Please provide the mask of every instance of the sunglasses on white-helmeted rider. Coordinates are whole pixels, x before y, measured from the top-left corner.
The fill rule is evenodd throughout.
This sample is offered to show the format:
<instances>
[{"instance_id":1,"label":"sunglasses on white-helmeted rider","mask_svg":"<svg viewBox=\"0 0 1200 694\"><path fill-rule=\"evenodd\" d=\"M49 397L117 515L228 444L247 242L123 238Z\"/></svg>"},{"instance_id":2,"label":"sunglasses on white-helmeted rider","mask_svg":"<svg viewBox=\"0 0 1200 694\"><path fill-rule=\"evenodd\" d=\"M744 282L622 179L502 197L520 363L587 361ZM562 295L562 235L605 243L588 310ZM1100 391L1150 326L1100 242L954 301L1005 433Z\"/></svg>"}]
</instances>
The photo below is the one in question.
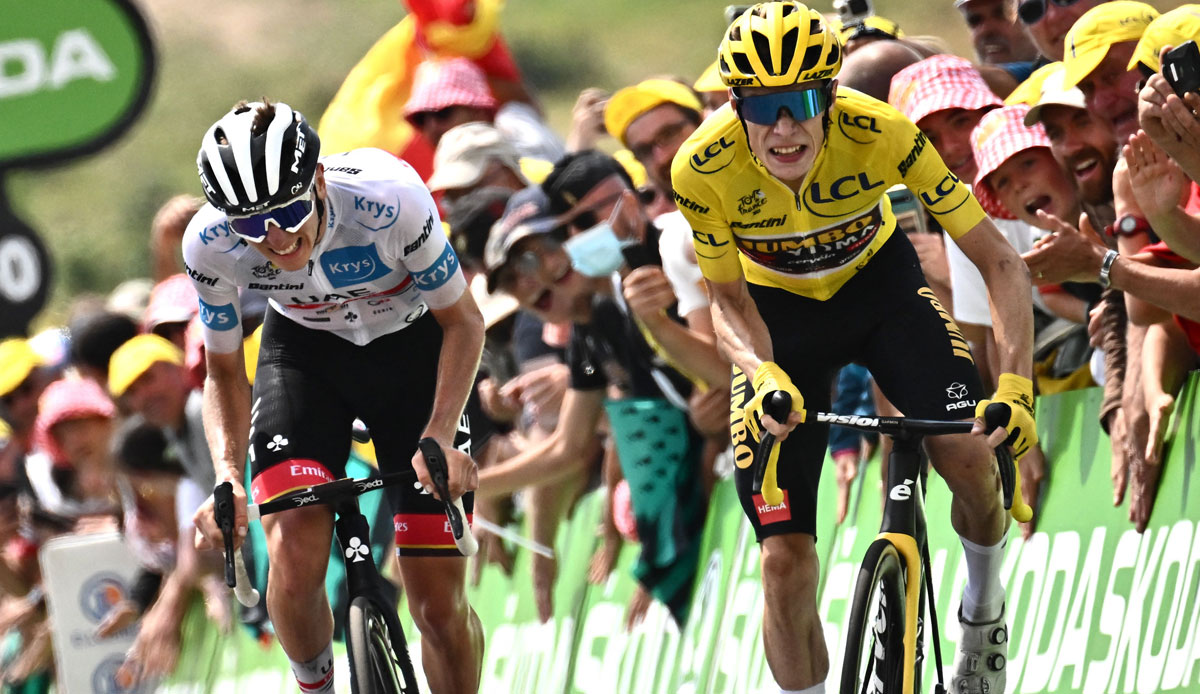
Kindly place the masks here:
<instances>
[{"instance_id":1,"label":"sunglasses on white-helmeted rider","mask_svg":"<svg viewBox=\"0 0 1200 694\"><path fill-rule=\"evenodd\" d=\"M1061 7L1066 7L1075 4L1079 0L1024 0L1018 4L1018 15L1023 23L1030 26L1039 22L1044 17L1047 7L1047 3L1051 2L1055 5Z\"/></svg>"},{"instance_id":2,"label":"sunglasses on white-helmeted rider","mask_svg":"<svg viewBox=\"0 0 1200 694\"><path fill-rule=\"evenodd\" d=\"M262 241L267 236L268 224L273 223L289 234L297 232L313 213L315 199L311 187L302 197L280 206L248 216L228 218L231 230L241 238L256 242Z\"/></svg>"}]
</instances>

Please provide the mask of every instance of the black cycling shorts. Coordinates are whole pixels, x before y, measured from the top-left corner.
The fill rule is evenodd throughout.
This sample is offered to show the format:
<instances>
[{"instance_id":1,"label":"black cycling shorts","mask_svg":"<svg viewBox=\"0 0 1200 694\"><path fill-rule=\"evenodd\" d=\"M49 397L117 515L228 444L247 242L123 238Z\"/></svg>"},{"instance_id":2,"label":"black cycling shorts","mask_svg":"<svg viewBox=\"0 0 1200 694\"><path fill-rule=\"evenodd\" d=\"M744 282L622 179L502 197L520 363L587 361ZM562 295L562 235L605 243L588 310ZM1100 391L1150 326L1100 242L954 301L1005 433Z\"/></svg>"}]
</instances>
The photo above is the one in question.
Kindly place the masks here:
<instances>
[{"instance_id":1,"label":"black cycling shorts","mask_svg":"<svg viewBox=\"0 0 1200 694\"><path fill-rule=\"evenodd\" d=\"M749 289L770 334L775 358L803 396L807 412L830 411L832 386L838 370L851 361L867 366L884 395L906 416L947 421L974 417L975 403L985 395L976 366L963 334L927 286L914 249L904 234L896 233L883 245L874 258L832 297L822 302L781 289L750 284ZM735 482L739 498L759 540L772 535L801 532L815 535L817 491L829 433L828 424L805 423L797 426L782 445L776 475L786 498L780 507L772 507L751 493L753 442L744 428L742 406L754 395L750 380L735 367L732 380L731 431L736 457Z\"/></svg>"},{"instance_id":2,"label":"black cycling shorts","mask_svg":"<svg viewBox=\"0 0 1200 694\"><path fill-rule=\"evenodd\" d=\"M370 430L381 472L411 469L411 460L432 409L442 332L435 318L428 314L404 329L358 346L330 332L309 329L269 309L264 324L252 402L250 440L252 494L258 503L291 491L343 477L351 446L351 426L357 416ZM404 556L459 556L441 503L415 485L387 488L387 497L394 514L397 553ZM474 390L461 421L454 446L468 453L486 444L477 431L472 441L472 425L483 420ZM472 492L462 498L469 517L474 503Z\"/></svg>"}]
</instances>

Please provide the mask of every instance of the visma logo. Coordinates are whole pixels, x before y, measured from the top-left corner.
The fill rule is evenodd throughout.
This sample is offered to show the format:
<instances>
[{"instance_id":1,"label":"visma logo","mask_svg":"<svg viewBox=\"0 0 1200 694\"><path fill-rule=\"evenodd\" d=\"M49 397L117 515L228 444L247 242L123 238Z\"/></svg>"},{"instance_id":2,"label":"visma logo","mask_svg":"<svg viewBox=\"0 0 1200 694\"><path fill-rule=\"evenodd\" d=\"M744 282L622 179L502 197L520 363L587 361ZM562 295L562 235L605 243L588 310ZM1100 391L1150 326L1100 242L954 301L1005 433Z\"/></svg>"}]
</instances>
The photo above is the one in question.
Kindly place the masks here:
<instances>
[{"instance_id":1,"label":"visma logo","mask_svg":"<svg viewBox=\"0 0 1200 694\"><path fill-rule=\"evenodd\" d=\"M390 270L381 262L375 244L364 246L353 246L334 249L323 254L320 259L321 265L332 286L339 288L371 281L387 274Z\"/></svg>"},{"instance_id":2,"label":"visma logo","mask_svg":"<svg viewBox=\"0 0 1200 694\"><path fill-rule=\"evenodd\" d=\"M201 321L207 328L217 331L225 331L234 329L238 324L237 314L232 303L219 306L214 306L200 299L199 304Z\"/></svg>"}]
</instances>

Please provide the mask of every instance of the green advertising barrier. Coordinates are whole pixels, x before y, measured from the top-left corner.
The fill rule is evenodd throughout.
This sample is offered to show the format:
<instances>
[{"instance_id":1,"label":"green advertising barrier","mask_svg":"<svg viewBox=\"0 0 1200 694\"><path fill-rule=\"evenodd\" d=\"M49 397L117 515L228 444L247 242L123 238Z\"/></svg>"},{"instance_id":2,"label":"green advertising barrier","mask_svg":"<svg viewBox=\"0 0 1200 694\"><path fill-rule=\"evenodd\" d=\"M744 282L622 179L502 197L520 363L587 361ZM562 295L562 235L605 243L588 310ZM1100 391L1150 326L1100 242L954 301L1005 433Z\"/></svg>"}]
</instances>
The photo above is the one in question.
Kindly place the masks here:
<instances>
[{"instance_id":1,"label":"green advertising barrier","mask_svg":"<svg viewBox=\"0 0 1200 694\"><path fill-rule=\"evenodd\" d=\"M1127 518L1128 507L1112 508L1108 440L1096 421L1098 389L1054 395L1039 400L1038 427L1049 462L1049 485L1038 518L1038 532L1026 543L1014 526L1002 571L1008 590L1008 613L1011 635L1008 687L1010 693L1068 692L1126 694L1200 691L1200 531L1200 500L1189 499L1197 488L1195 443L1200 435L1200 415L1196 405L1198 378L1194 374L1182 393L1172 426L1158 501L1146 533L1136 534ZM609 581L599 586L585 582L602 502L599 494L586 496L560 530L556 544L558 571L553 618L545 625L538 622L531 586L529 553L520 552L511 578L490 565L469 595L487 633L482 692L681 694L776 692L762 652L759 550L729 480L714 489L704 535L689 621L678 628L662 606L653 606L642 623L629 631L624 628L625 609L635 587L629 573L637 548L627 545ZM861 556L877 532L881 511L878 461L862 469L846 523L836 528L826 517L817 531L823 574L818 605L831 655L830 683L837 680L846 614ZM952 661L959 630L955 616L966 573L961 548L949 522L949 492L933 475L927 502L931 553L944 657ZM832 465L824 466L821 508L833 507ZM255 672L243 647L237 662L246 678ZM278 661L261 654L263 671L279 672ZM926 689L933 681L931 649L927 649ZM416 657L418 636L402 608Z\"/></svg>"}]
</instances>

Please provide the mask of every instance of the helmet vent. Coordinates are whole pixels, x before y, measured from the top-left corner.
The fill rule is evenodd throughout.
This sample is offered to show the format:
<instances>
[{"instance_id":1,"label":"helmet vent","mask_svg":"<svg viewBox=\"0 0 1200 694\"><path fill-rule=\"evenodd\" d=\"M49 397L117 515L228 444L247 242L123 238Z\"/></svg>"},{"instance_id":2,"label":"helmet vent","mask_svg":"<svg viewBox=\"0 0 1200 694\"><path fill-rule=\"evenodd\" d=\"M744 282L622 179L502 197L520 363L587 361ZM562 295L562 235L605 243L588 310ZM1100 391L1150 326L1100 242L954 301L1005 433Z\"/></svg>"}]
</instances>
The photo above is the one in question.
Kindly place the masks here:
<instances>
[{"instance_id":1,"label":"helmet vent","mask_svg":"<svg viewBox=\"0 0 1200 694\"><path fill-rule=\"evenodd\" d=\"M742 52L731 53L736 67L742 74L753 75L755 71L748 57Z\"/></svg>"},{"instance_id":2,"label":"helmet vent","mask_svg":"<svg viewBox=\"0 0 1200 694\"><path fill-rule=\"evenodd\" d=\"M766 69L768 74L779 74L782 72L777 67L773 65L771 47L771 43L768 37L760 32L753 32L752 37L756 54ZM746 71L753 73L754 69L750 68Z\"/></svg>"},{"instance_id":3,"label":"helmet vent","mask_svg":"<svg viewBox=\"0 0 1200 694\"><path fill-rule=\"evenodd\" d=\"M821 58L822 46L818 45L810 45L805 52L804 58L800 70L806 72L816 67Z\"/></svg>"},{"instance_id":4,"label":"helmet vent","mask_svg":"<svg viewBox=\"0 0 1200 694\"><path fill-rule=\"evenodd\" d=\"M787 74L796 55L796 51L799 34L799 29L794 27L787 30L782 37L780 43L781 63L780 74Z\"/></svg>"}]
</instances>

